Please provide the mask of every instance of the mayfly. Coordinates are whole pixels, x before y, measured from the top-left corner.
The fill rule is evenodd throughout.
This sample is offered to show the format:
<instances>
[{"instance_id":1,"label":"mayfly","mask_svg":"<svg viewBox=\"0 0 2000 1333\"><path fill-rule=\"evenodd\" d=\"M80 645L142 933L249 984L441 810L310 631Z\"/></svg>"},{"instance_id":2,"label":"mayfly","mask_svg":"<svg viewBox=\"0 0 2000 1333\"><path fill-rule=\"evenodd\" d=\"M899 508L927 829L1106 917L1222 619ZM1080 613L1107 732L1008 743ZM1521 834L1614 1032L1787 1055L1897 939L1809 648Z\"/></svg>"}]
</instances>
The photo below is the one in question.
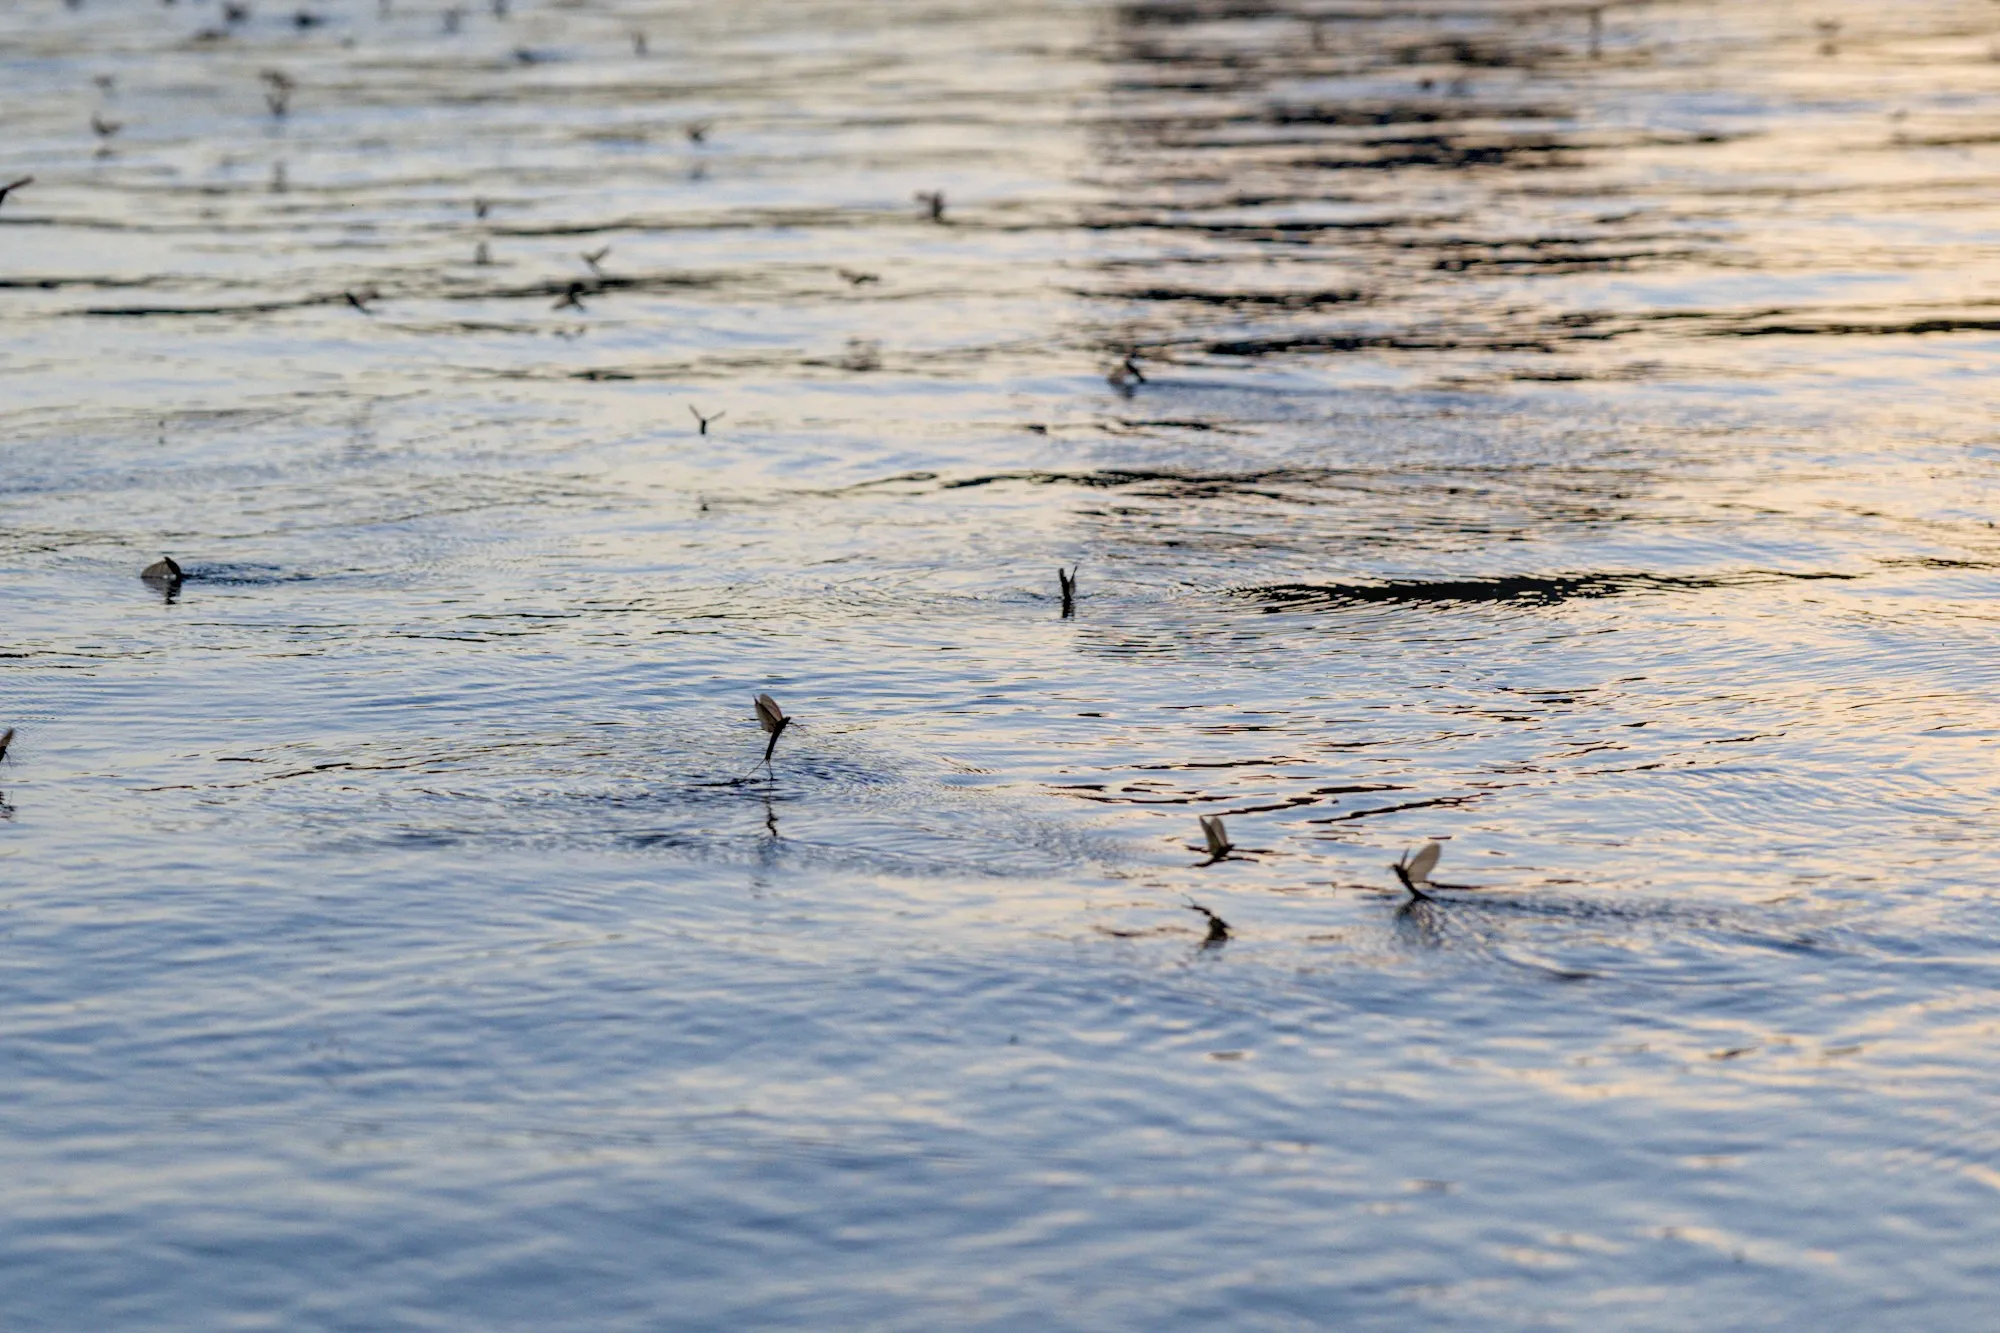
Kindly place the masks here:
<instances>
[{"instance_id":1,"label":"mayfly","mask_svg":"<svg viewBox=\"0 0 2000 1333\"><path fill-rule=\"evenodd\" d=\"M31 176L24 176L0 187L0 204L3 204L11 193L16 190L32 184L35 178Z\"/></svg>"},{"instance_id":2,"label":"mayfly","mask_svg":"<svg viewBox=\"0 0 2000 1333\"><path fill-rule=\"evenodd\" d=\"M761 727L770 736L763 762L769 764L780 736L791 720L768 693L760 693L754 699L754 708Z\"/></svg>"},{"instance_id":3,"label":"mayfly","mask_svg":"<svg viewBox=\"0 0 2000 1333\"><path fill-rule=\"evenodd\" d=\"M611 253L611 247L607 245L602 247L595 251L580 253L580 257L595 275L602 276L601 262Z\"/></svg>"},{"instance_id":4,"label":"mayfly","mask_svg":"<svg viewBox=\"0 0 2000 1333\"><path fill-rule=\"evenodd\" d=\"M946 201L944 190L916 191L913 197L916 201L924 206L930 221L942 223L945 219Z\"/></svg>"},{"instance_id":5,"label":"mayfly","mask_svg":"<svg viewBox=\"0 0 2000 1333\"><path fill-rule=\"evenodd\" d=\"M142 571L140 576L143 581L157 584L178 585L184 577L183 570L171 556L163 556L160 560L148 566Z\"/></svg>"},{"instance_id":6,"label":"mayfly","mask_svg":"<svg viewBox=\"0 0 2000 1333\"><path fill-rule=\"evenodd\" d=\"M1107 383L1120 392L1128 396L1133 392L1138 384L1147 383L1146 377L1140 369L1135 356L1129 355L1106 376Z\"/></svg>"},{"instance_id":7,"label":"mayfly","mask_svg":"<svg viewBox=\"0 0 2000 1333\"><path fill-rule=\"evenodd\" d=\"M720 420L726 415L726 411L716 413L712 415L705 415L693 406L689 404L689 409L699 423L698 434L707 435L710 424Z\"/></svg>"},{"instance_id":8,"label":"mayfly","mask_svg":"<svg viewBox=\"0 0 2000 1333\"><path fill-rule=\"evenodd\" d=\"M1200 816L1199 820L1211 862L1225 859L1234 848L1229 839L1221 816Z\"/></svg>"},{"instance_id":9,"label":"mayfly","mask_svg":"<svg viewBox=\"0 0 2000 1333\"><path fill-rule=\"evenodd\" d=\"M1061 615L1065 618L1073 616L1077 574L1080 569L1080 564L1067 571L1058 566L1058 575L1061 600Z\"/></svg>"},{"instance_id":10,"label":"mayfly","mask_svg":"<svg viewBox=\"0 0 2000 1333\"><path fill-rule=\"evenodd\" d=\"M288 115L291 96L296 87L294 80L282 70L266 70L260 76L267 86L265 95L268 108L274 119L283 119Z\"/></svg>"},{"instance_id":11,"label":"mayfly","mask_svg":"<svg viewBox=\"0 0 2000 1333\"><path fill-rule=\"evenodd\" d=\"M1390 866L1411 897L1427 901L1435 901L1424 889L1430 885L1429 875L1436 865L1443 850L1440 843L1433 841L1413 852L1406 851L1402 858Z\"/></svg>"},{"instance_id":12,"label":"mayfly","mask_svg":"<svg viewBox=\"0 0 2000 1333\"><path fill-rule=\"evenodd\" d=\"M4 759L8 749L14 739L15 731L11 727L0 733L0 759Z\"/></svg>"}]
</instances>

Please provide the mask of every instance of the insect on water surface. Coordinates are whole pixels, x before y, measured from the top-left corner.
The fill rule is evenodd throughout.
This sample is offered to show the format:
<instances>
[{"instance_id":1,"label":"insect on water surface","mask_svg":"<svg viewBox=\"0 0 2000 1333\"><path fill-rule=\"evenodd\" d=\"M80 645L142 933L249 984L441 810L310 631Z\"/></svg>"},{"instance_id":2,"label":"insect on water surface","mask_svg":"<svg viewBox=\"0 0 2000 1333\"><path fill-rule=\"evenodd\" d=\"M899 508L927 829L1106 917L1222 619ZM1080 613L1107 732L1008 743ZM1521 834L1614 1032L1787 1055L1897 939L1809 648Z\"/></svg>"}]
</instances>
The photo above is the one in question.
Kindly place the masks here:
<instances>
[{"instance_id":1,"label":"insect on water surface","mask_svg":"<svg viewBox=\"0 0 2000 1333\"><path fill-rule=\"evenodd\" d=\"M768 693L760 693L754 699L754 708L761 727L769 736L764 762L769 764L780 736L791 720Z\"/></svg>"},{"instance_id":2,"label":"insect on water surface","mask_svg":"<svg viewBox=\"0 0 2000 1333\"><path fill-rule=\"evenodd\" d=\"M1423 889L1430 884L1429 875L1436 865L1443 850L1440 843L1433 840L1420 849L1405 852L1404 856L1390 866L1404 887L1415 899L1434 901Z\"/></svg>"},{"instance_id":3,"label":"insect on water surface","mask_svg":"<svg viewBox=\"0 0 2000 1333\"><path fill-rule=\"evenodd\" d=\"M1207 850L1212 861L1218 861L1225 858L1233 849L1233 843L1228 839L1222 816L1201 816L1199 820L1203 833Z\"/></svg>"}]
</instances>

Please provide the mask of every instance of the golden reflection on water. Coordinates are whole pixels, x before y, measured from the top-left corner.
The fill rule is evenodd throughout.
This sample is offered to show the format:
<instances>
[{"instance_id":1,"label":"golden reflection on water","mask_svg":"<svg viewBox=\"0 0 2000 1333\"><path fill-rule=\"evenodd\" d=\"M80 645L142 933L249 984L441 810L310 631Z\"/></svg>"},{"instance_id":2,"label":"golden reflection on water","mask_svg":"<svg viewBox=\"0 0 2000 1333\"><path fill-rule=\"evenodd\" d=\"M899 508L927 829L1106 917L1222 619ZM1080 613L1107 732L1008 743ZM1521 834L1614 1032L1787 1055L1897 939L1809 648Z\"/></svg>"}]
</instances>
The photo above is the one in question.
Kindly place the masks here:
<instances>
[{"instance_id":1,"label":"golden reflection on water","mask_svg":"<svg viewBox=\"0 0 2000 1333\"><path fill-rule=\"evenodd\" d=\"M1995 15L1946 0L1899 6L1141 3L461 6L328 0L291 11L87 0L0 12L10 195L0 206L4 716L20 735L0 770L9 1082L5 1304L27 1323L687 1325L1287 1327L1305 1323L1675 1327L1703 1319L1972 1327L1985 1311L1995 1146L1979 1125L1993 1094L1991 527ZM1407 902L1389 863L1436 837L1439 902ZM768 690L793 719L767 770L750 698ZM135 578L164 553L188 571L172 599ZM1226 815L1231 854L1206 856L1199 816Z\"/></svg>"}]
</instances>

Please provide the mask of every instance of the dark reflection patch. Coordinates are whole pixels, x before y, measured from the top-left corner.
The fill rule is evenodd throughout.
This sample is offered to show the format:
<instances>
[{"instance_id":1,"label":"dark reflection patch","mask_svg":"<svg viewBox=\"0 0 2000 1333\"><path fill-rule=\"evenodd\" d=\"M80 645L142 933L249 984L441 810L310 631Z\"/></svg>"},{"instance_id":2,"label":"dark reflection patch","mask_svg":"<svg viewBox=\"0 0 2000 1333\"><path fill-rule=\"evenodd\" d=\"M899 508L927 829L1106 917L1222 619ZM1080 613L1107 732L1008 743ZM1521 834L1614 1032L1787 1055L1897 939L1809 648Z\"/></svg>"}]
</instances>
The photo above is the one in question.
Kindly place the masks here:
<instances>
[{"instance_id":1,"label":"dark reflection patch","mask_svg":"<svg viewBox=\"0 0 2000 1333\"><path fill-rule=\"evenodd\" d=\"M1801 580L1850 580L1861 576L1828 572L1749 571L1711 576L1685 576L1636 573L1602 573L1541 576L1521 575L1449 580L1395 580L1363 584L1286 584L1236 589L1233 595L1265 604L1262 609L1273 612L1326 609L1386 603L1456 603L1517 602L1546 604L1656 592L1688 592L1727 587Z\"/></svg>"}]
</instances>

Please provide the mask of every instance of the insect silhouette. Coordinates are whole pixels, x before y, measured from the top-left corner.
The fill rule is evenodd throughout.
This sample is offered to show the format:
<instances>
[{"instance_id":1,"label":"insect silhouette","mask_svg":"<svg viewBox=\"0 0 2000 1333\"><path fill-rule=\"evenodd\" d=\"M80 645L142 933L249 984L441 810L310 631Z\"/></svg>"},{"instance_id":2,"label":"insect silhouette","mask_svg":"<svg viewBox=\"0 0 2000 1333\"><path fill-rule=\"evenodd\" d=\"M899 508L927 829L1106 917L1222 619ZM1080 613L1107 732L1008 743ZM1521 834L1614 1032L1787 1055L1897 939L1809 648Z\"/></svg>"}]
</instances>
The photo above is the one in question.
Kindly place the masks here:
<instances>
[{"instance_id":1,"label":"insect silhouette","mask_svg":"<svg viewBox=\"0 0 2000 1333\"><path fill-rule=\"evenodd\" d=\"M93 131L100 141L100 154L109 153L110 140L122 130L123 126L122 122L106 120L101 113L93 113L90 124Z\"/></svg>"},{"instance_id":2,"label":"insect silhouette","mask_svg":"<svg viewBox=\"0 0 2000 1333\"><path fill-rule=\"evenodd\" d=\"M585 289L581 283L571 282L568 287L564 297L553 305L552 309L561 310L566 309L587 310L580 297Z\"/></svg>"},{"instance_id":3,"label":"insect silhouette","mask_svg":"<svg viewBox=\"0 0 2000 1333\"><path fill-rule=\"evenodd\" d=\"M31 185L36 179L32 176L24 176L0 187L0 205L4 204L11 193L15 190Z\"/></svg>"},{"instance_id":4,"label":"insect silhouette","mask_svg":"<svg viewBox=\"0 0 2000 1333\"><path fill-rule=\"evenodd\" d=\"M483 198L474 198L473 203L475 217L482 220L487 218L490 208L490 201Z\"/></svg>"},{"instance_id":5,"label":"insect silhouette","mask_svg":"<svg viewBox=\"0 0 2000 1333\"><path fill-rule=\"evenodd\" d=\"M1146 377L1140 369L1134 355L1127 355L1106 377L1107 383L1122 394L1129 397L1134 391L1137 385L1148 382Z\"/></svg>"},{"instance_id":6,"label":"insect silhouette","mask_svg":"<svg viewBox=\"0 0 2000 1333\"><path fill-rule=\"evenodd\" d=\"M918 191L912 196L916 201L926 206L927 215L933 222L941 222L945 221L946 199L944 190Z\"/></svg>"},{"instance_id":7,"label":"insect silhouette","mask_svg":"<svg viewBox=\"0 0 2000 1333\"><path fill-rule=\"evenodd\" d=\"M760 726L768 734L769 739L763 761L769 766L779 738L791 720L768 693L761 693L754 698L754 707Z\"/></svg>"},{"instance_id":8,"label":"insect silhouette","mask_svg":"<svg viewBox=\"0 0 2000 1333\"><path fill-rule=\"evenodd\" d=\"M267 70L260 75L266 84L265 99L270 113L274 119L283 119L288 115L291 97L296 86L290 76L279 70Z\"/></svg>"},{"instance_id":9,"label":"insect silhouette","mask_svg":"<svg viewBox=\"0 0 2000 1333\"><path fill-rule=\"evenodd\" d=\"M373 299L374 294L370 291L359 294L352 291L344 291L342 295L346 303L358 312L372 316L374 312L369 308L367 302Z\"/></svg>"},{"instance_id":10,"label":"insect silhouette","mask_svg":"<svg viewBox=\"0 0 2000 1333\"><path fill-rule=\"evenodd\" d=\"M713 122L705 120L687 122L683 128L686 137L690 143L697 144L705 143L708 135L713 126Z\"/></svg>"},{"instance_id":11,"label":"insect silhouette","mask_svg":"<svg viewBox=\"0 0 2000 1333\"><path fill-rule=\"evenodd\" d=\"M1200 816L1199 821L1210 860L1203 864L1211 864L1227 858L1234 846L1228 837L1222 816Z\"/></svg>"},{"instance_id":12,"label":"insect silhouette","mask_svg":"<svg viewBox=\"0 0 2000 1333\"><path fill-rule=\"evenodd\" d=\"M183 570L171 556L162 555L161 559L141 570L140 578L147 583L178 587L184 576Z\"/></svg>"},{"instance_id":13,"label":"insect silhouette","mask_svg":"<svg viewBox=\"0 0 2000 1333\"><path fill-rule=\"evenodd\" d=\"M689 409L699 423L698 433L706 436L710 424L721 419L726 415L726 411L717 413L707 417L690 404Z\"/></svg>"},{"instance_id":14,"label":"insect silhouette","mask_svg":"<svg viewBox=\"0 0 2000 1333\"><path fill-rule=\"evenodd\" d=\"M842 268L837 270L838 274L851 285L858 287L870 284L879 283L880 278L877 274L861 271Z\"/></svg>"},{"instance_id":15,"label":"insect silhouette","mask_svg":"<svg viewBox=\"0 0 2000 1333\"><path fill-rule=\"evenodd\" d=\"M1425 901L1436 901L1424 890L1431 886L1429 876L1437 864L1443 850L1440 843L1433 840L1420 849L1406 852L1391 868L1403 886L1413 898Z\"/></svg>"},{"instance_id":16,"label":"insect silhouette","mask_svg":"<svg viewBox=\"0 0 2000 1333\"><path fill-rule=\"evenodd\" d=\"M4 759L8 749L14 739L15 731L11 727L0 733L0 759Z\"/></svg>"},{"instance_id":17,"label":"insect silhouette","mask_svg":"<svg viewBox=\"0 0 2000 1333\"><path fill-rule=\"evenodd\" d=\"M881 369L881 345L876 340L851 337L847 339L845 353L839 358L838 363L844 369L858 373L865 373Z\"/></svg>"},{"instance_id":18,"label":"insect silhouette","mask_svg":"<svg viewBox=\"0 0 2000 1333\"><path fill-rule=\"evenodd\" d=\"M1212 948L1228 941L1232 936L1231 929L1226 921L1204 906L1190 900L1187 904L1188 909L1202 915L1207 921L1208 927L1207 934L1202 944L1202 948Z\"/></svg>"},{"instance_id":19,"label":"insect silhouette","mask_svg":"<svg viewBox=\"0 0 2000 1333\"><path fill-rule=\"evenodd\" d=\"M1077 572L1081 569L1079 564L1066 572L1060 566L1057 570L1061 600L1061 614L1064 619L1074 616L1074 602L1077 584Z\"/></svg>"},{"instance_id":20,"label":"insect silhouette","mask_svg":"<svg viewBox=\"0 0 2000 1333\"><path fill-rule=\"evenodd\" d=\"M591 252L583 252L579 256L595 275L602 276L601 261L605 259L611 251L611 247L607 245Z\"/></svg>"},{"instance_id":21,"label":"insect silhouette","mask_svg":"<svg viewBox=\"0 0 2000 1333\"><path fill-rule=\"evenodd\" d=\"M492 260L489 247L487 242L481 241L476 248L473 263L479 266L487 266L492 264Z\"/></svg>"}]
</instances>

